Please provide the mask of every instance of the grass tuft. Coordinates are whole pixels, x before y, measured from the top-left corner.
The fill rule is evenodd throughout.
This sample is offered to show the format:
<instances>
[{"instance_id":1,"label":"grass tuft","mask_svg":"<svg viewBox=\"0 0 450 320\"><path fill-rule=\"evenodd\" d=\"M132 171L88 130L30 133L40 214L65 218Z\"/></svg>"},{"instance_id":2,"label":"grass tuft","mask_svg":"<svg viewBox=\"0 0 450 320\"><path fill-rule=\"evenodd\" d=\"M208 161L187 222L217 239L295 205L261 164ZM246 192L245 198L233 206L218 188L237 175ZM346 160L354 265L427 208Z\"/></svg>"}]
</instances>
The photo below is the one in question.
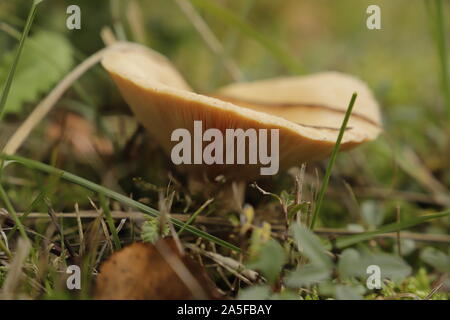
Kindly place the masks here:
<instances>
[{"instance_id":1,"label":"grass tuft","mask_svg":"<svg viewBox=\"0 0 450 320\"><path fill-rule=\"evenodd\" d=\"M50 174L60 174L62 179L81 186L96 193L102 194L108 197L128 206L133 207L155 218L159 218L160 212L157 210L116 192L97 184L73 174L46 164L19 156L0 154L0 161L4 160L18 163L29 168ZM230 243L201 230L189 225L187 225L183 222L175 218L171 218L171 222L176 226L182 228L203 239L237 252L241 252L241 249Z\"/></svg>"}]
</instances>

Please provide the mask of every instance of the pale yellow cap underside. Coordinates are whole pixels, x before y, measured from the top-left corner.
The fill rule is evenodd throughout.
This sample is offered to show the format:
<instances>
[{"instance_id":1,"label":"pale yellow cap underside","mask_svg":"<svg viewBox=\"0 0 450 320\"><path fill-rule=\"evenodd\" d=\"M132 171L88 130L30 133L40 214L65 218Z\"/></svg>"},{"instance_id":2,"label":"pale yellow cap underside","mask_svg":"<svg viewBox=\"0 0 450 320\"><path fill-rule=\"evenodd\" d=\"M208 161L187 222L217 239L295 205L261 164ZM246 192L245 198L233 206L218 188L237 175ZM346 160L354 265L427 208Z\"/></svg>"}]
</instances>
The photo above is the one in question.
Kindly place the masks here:
<instances>
[{"instance_id":1,"label":"pale yellow cap underside","mask_svg":"<svg viewBox=\"0 0 450 320\"><path fill-rule=\"evenodd\" d=\"M102 61L102 65L108 71L137 118L169 154L174 144L169 138L174 129L183 128L193 131L193 122L200 119L203 123L203 129L216 128L221 130L230 129L280 129L280 166L285 168L305 162L322 159L329 155L335 143L346 110L352 94L357 91L358 96L340 148L345 150L376 138L381 131L381 123L378 105L367 86L361 81L351 76L335 72L320 73L308 76L279 78L245 83L238 83L227 86L210 95L205 95L194 93L179 73L164 56L140 45L130 44L124 48L107 53ZM193 165L186 169L200 172L205 170L213 174L225 174L238 169L220 165L205 166ZM249 166L239 165L252 173L257 172L257 165Z\"/></svg>"}]
</instances>

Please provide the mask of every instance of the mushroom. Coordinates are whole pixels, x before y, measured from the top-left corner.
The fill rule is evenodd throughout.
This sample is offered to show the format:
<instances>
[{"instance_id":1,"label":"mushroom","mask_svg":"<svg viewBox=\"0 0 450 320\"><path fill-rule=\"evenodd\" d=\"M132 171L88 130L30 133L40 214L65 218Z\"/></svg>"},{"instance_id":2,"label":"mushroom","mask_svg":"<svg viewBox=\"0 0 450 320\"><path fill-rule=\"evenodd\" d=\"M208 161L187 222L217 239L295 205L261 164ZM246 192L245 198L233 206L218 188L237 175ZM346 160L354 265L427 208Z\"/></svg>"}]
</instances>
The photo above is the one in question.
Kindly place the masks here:
<instances>
[{"instance_id":1,"label":"mushroom","mask_svg":"<svg viewBox=\"0 0 450 320\"><path fill-rule=\"evenodd\" d=\"M279 129L279 152L278 159L281 170L301 163L324 159L330 154L334 146L352 93L357 92L358 96L340 146L340 150L349 150L367 141L374 140L382 130L381 119L378 105L370 90L363 82L352 76L336 72L326 72L303 76L277 78L251 82L235 83L220 89L209 95L195 93L169 61L159 53L137 44L128 44L124 50L109 52L102 61L102 65L109 73L137 118L170 156L177 142L173 140L172 133L177 129L183 128L193 135L197 134L195 124L200 122L202 131L212 128L218 129L225 136L226 129L264 129L269 130ZM194 175L200 175L206 172L211 177L223 175L232 179L243 180L256 179L261 173L262 164L229 164L217 162L210 164L192 161L198 164L180 164L180 169ZM249 159L249 148L245 149L245 159ZM224 144L224 153L229 152ZM202 147L208 143L201 141Z\"/></svg>"}]
</instances>

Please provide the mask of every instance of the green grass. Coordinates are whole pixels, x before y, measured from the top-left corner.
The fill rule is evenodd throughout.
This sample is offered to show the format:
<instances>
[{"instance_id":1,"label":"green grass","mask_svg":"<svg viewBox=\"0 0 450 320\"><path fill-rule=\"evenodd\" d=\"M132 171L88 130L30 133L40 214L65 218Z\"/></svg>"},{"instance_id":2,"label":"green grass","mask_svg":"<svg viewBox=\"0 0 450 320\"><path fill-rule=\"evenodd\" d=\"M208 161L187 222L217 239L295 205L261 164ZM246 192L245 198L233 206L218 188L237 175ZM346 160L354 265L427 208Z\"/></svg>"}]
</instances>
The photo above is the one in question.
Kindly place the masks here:
<instances>
[{"instance_id":1,"label":"green grass","mask_svg":"<svg viewBox=\"0 0 450 320\"><path fill-rule=\"evenodd\" d=\"M383 226L377 230L349 236L337 238L335 243L336 247L340 249L366 241L372 239L378 235L384 234L386 233L395 232L413 227L414 227L428 221L432 221L437 219L444 218L450 215L450 211L448 210L443 212L432 214L410 219L398 223L394 223L387 225Z\"/></svg>"},{"instance_id":2,"label":"green grass","mask_svg":"<svg viewBox=\"0 0 450 320\"><path fill-rule=\"evenodd\" d=\"M205 10L216 18L222 20L228 27L236 28L241 32L259 43L272 54L274 58L278 60L288 70L294 74L300 74L305 72L304 68L298 63L297 59L292 56L288 53L275 42L272 40L264 36L244 20L229 10L211 1L205 0L191 0L192 3L200 8Z\"/></svg>"},{"instance_id":3,"label":"green grass","mask_svg":"<svg viewBox=\"0 0 450 320\"><path fill-rule=\"evenodd\" d=\"M343 120L335 145L330 156L330 159L327 166L321 187L319 191L318 196L315 202L315 208L312 217L310 228L314 229L316 221L320 212L322 205L332 171L334 164L336 160L340 145L345 132L357 97L357 93L354 93L351 98Z\"/></svg>"},{"instance_id":4,"label":"green grass","mask_svg":"<svg viewBox=\"0 0 450 320\"><path fill-rule=\"evenodd\" d=\"M7 77L5 84L0 97L0 122L2 121L4 114L5 107L10 89L13 81L14 76L20 57L23 47L27 38L37 11L38 5L44 0L34 0L31 7L25 26L24 30L20 39L19 46L12 65Z\"/></svg>"},{"instance_id":5,"label":"green grass","mask_svg":"<svg viewBox=\"0 0 450 320\"><path fill-rule=\"evenodd\" d=\"M94 284L93 271L109 254L99 219L82 219L85 251L82 257L83 290L80 294L68 295L61 277L68 262L67 243L80 253L81 241L76 220L67 217L55 220L59 231L46 238L52 224L44 218L31 218L32 212L45 213L47 206L64 213L72 213L74 206L85 212L92 208L87 200L93 194L105 218L116 251L137 239L135 235L141 232L139 223L129 219L119 234L113 211L137 210L157 219L161 216L155 208L162 190L173 195L173 212L186 212L186 219L171 219L182 241L223 258L218 261L202 256L204 266L213 276L217 285L231 296L307 299L339 299L343 293L368 299L404 299L417 298L450 299L448 291L434 291L444 275L442 262L449 258L447 235L450 231L449 210L439 202L433 202L434 195L392 162L395 152L379 141L348 154L338 154L342 139L357 96L353 94L328 163L308 163L306 178L301 180L302 196L298 196L299 187L289 175L283 174L260 184L274 196L274 200L248 189L244 201L256 213L250 217L226 206L235 198L220 199L220 183L212 182L196 194L189 191L187 178L164 165L166 159L160 150L148 145L149 136L138 131L126 138L122 130L114 130L108 139L127 140L126 145L115 142L114 155L101 160L101 165L93 167L65 141L49 142L44 130L56 122L51 117L41 124L22 151L25 156L0 154L0 203L11 215L13 226L5 230L6 238L0 236L1 259L12 260L15 255L15 243L19 236L32 240L33 247L24 270L24 282L43 285L42 293L37 293L27 284L20 293L35 299L49 298L76 299L90 298L90 289ZM260 29L271 28L281 33L292 20L287 9L280 18L272 14L276 3L229 1L224 6L203 0L191 1L205 15L215 35L225 40L226 56L234 60L246 74L278 75L303 73L307 70L338 69L360 75L376 93L386 119L386 139L415 150L425 170L444 187L445 196L450 188L448 156L436 147L436 142L447 138L447 129L433 124L442 122L432 111L437 97L442 96L446 110L450 116L450 96L445 15L447 4L440 0L426 1L439 65L438 79L441 84L441 91L426 87L430 79L411 75L422 66L411 62L411 50L400 47L401 41L387 45L383 36L390 31L367 33L359 27L361 22L347 8L349 1L334 2L325 7L315 0L307 4L308 15L319 21L310 21L301 14L295 21L302 22L303 36L284 44L261 33ZM212 90L220 81L223 64L208 56L192 28L185 25L173 1L154 1L150 6L142 4L142 15L147 19L151 47L164 48L173 61L183 66L188 77L198 77ZM86 88L81 97L75 86L61 101L59 111L67 113L66 103L69 99L99 102L93 113L102 121L112 115L127 116L128 109L99 69L80 80L80 88ZM359 275L344 277L345 260L370 254L378 256L401 269L411 269L411 274L398 281L386 281L381 291L364 290L365 279ZM0 98L0 125L17 126L28 114L19 114L1 119L23 45L30 31L39 1L34 1L21 35L18 49ZM98 18L98 26L112 25L118 39L127 39L129 29L122 15L126 2L105 1L106 22ZM254 266L271 284L241 278L242 265L236 270L222 264L229 259L244 263L245 267ZM294 237L286 231L286 223L292 226L297 212L301 223L311 214L309 229ZM95 34L95 22L87 17L80 33L67 35L71 40L83 45L83 29ZM411 17L388 2L383 3L383 20L393 23L391 12L400 12L404 19ZM424 242L411 240L406 233L400 233L400 241L382 235L406 229L425 237ZM311 264L318 257L334 258L329 270L310 269ZM360 188L382 188L387 192L383 198L375 194L357 193ZM424 18L419 14L407 30L421 40L414 23ZM313 277L327 275L320 285L297 277ZM426 235L437 235L445 239L439 243L427 242ZM318 193L315 197L317 171L324 172ZM406 84L411 81L417 88L418 78L425 89L409 90ZM384 59L391 45L399 59ZM8 273L0 266L0 287ZM400 221L395 220L398 205L403 209ZM341 236L353 228L357 228L358 234ZM134 178L141 178L144 186L133 184ZM39 28L51 28L41 18ZM344 44L355 50L339 51ZM56 252L45 251L50 242ZM33 271L45 269L41 278ZM426 76L430 76L429 65L425 62ZM275 64L265 59L269 52ZM281 213L289 212L287 223ZM87 55L82 45L77 50ZM403 107L408 114L397 113ZM0 36L0 50L5 43ZM250 18L246 6L252 7ZM430 61L429 55L419 61ZM284 49L295 48L292 54ZM213 80L204 74L213 74Z\"/></svg>"},{"instance_id":6,"label":"green grass","mask_svg":"<svg viewBox=\"0 0 450 320\"><path fill-rule=\"evenodd\" d=\"M438 54L440 79L443 97L447 112L448 120L450 122L450 86L448 62L448 53L445 30L445 18L444 11L445 13L444 2L441 0L435 0L431 1L424 1L427 8L433 36L435 41L437 54Z\"/></svg>"},{"instance_id":7,"label":"green grass","mask_svg":"<svg viewBox=\"0 0 450 320\"><path fill-rule=\"evenodd\" d=\"M137 209L155 218L160 218L160 213L156 210L130 198L76 175L40 162L29 159L23 157L0 154L0 160L10 161L18 163L29 168L50 174L56 174L60 175L62 179L81 186L97 193L102 194L123 204ZM241 250L232 244L207 233L194 227L188 225L177 219L171 218L172 223L176 226L184 229L199 237L240 253Z\"/></svg>"}]
</instances>

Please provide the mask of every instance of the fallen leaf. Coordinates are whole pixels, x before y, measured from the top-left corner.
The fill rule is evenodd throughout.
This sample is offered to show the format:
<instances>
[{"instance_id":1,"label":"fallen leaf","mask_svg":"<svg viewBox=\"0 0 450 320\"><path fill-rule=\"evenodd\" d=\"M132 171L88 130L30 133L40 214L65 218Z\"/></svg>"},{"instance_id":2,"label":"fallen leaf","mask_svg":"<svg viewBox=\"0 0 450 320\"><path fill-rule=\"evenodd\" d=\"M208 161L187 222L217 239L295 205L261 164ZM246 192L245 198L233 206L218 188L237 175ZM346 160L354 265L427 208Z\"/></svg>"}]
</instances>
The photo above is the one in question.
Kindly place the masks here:
<instances>
[{"instance_id":1,"label":"fallen leaf","mask_svg":"<svg viewBox=\"0 0 450 320\"><path fill-rule=\"evenodd\" d=\"M179 252L175 242L172 238L166 238L158 241L154 244L140 242L132 244L113 254L107 261L102 264L96 283L94 298L101 300L161 300L194 299L221 299L220 293L206 273L203 267L189 257Z\"/></svg>"},{"instance_id":2,"label":"fallen leaf","mask_svg":"<svg viewBox=\"0 0 450 320\"><path fill-rule=\"evenodd\" d=\"M65 113L59 115L59 119L48 127L47 132L47 136L54 141L61 139L70 144L76 154L83 156L90 156L98 154L105 156L110 156L113 152L113 145L109 140L98 135L93 124L81 117L73 113Z\"/></svg>"}]
</instances>

